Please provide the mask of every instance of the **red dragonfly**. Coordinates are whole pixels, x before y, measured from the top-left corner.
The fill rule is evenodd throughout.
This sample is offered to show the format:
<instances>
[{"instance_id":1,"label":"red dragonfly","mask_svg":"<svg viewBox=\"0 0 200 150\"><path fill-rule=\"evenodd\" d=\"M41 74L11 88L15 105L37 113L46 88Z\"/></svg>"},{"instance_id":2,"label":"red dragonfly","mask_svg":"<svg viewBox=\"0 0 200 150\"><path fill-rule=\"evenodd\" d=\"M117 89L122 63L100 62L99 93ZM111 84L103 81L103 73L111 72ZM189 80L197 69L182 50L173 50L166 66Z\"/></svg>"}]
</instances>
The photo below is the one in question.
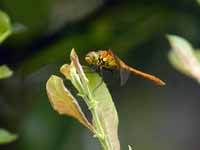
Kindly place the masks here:
<instances>
[{"instance_id":1,"label":"red dragonfly","mask_svg":"<svg viewBox=\"0 0 200 150\"><path fill-rule=\"evenodd\" d=\"M166 83L157 77L143 72L133 68L128 65L118 57L110 50L100 50L96 52L94 51L89 52L86 56L85 59L88 64L93 65L99 68L100 70L104 68L114 70L120 70L121 84L121 85L125 84L128 79L127 75L124 75L124 72L129 72L139 76L141 76L147 79L152 81L156 84L162 86Z\"/></svg>"}]
</instances>

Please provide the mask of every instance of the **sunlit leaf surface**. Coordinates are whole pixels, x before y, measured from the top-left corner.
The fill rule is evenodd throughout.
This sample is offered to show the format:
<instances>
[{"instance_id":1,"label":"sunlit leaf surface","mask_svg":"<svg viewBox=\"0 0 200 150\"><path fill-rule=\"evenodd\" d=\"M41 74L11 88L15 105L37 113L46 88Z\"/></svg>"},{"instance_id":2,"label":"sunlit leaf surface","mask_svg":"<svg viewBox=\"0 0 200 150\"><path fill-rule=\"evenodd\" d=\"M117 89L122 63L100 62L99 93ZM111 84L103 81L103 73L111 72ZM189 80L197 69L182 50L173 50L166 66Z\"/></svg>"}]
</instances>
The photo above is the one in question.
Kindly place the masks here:
<instances>
[{"instance_id":1,"label":"sunlit leaf surface","mask_svg":"<svg viewBox=\"0 0 200 150\"><path fill-rule=\"evenodd\" d=\"M13 71L9 69L6 65L2 65L1 67L0 65L0 79L6 78L10 77L13 73Z\"/></svg>"},{"instance_id":2,"label":"sunlit leaf surface","mask_svg":"<svg viewBox=\"0 0 200 150\"><path fill-rule=\"evenodd\" d=\"M61 78L54 75L52 75L47 82L46 87L47 93L52 106L56 112L57 111L59 114L63 115L67 115L73 117L83 124L85 126L91 130L92 130L92 126L86 118L81 109L79 105L76 100L71 94L65 87L62 79Z\"/></svg>"},{"instance_id":3,"label":"sunlit leaf surface","mask_svg":"<svg viewBox=\"0 0 200 150\"><path fill-rule=\"evenodd\" d=\"M129 144L128 146L129 150L132 150L132 148Z\"/></svg>"},{"instance_id":4,"label":"sunlit leaf surface","mask_svg":"<svg viewBox=\"0 0 200 150\"><path fill-rule=\"evenodd\" d=\"M118 117L116 109L111 96L107 88L107 87L100 76L95 72L91 71L86 71L86 75L89 80L89 86L92 92L93 92L94 98L98 103L96 104L98 104L96 108L98 115L99 115L100 121L103 126L103 128L105 135L106 140L109 145L109 150L119 150L120 148L120 146L118 136Z\"/></svg>"},{"instance_id":5,"label":"sunlit leaf surface","mask_svg":"<svg viewBox=\"0 0 200 150\"><path fill-rule=\"evenodd\" d=\"M10 35L11 31L11 26L9 17L4 12L0 11L0 44Z\"/></svg>"},{"instance_id":6,"label":"sunlit leaf surface","mask_svg":"<svg viewBox=\"0 0 200 150\"><path fill-rule=\"evenodd\" d=\"M104 149L109 150L119 150L120 146L118 136L118 117L116 109L111 96L105 84L100 76L89 68L85 67L83 69L80 63L77 55L74 49L72 49L70 57L71 59L71 63L70 65L66 64L61 67L60 70L67 79L70 80L79 93L78 94L83 98L92 114L93 125L95 129L95 135L100 141ZM55 89L52 91L56 91Z\"/></svg>"},{"instance_id":7,"label":"sunlit leaf surface","mask_svg":"<svg viewBox=\"0 0 200 150\"><path fill-rule=\"evenodd\" d=\"M17 135L11 133L4 129L0 129L0 144L5 144L15 141L17 139Z\"/></svg>"},{"instance_id":8,"label":"sunlit leaf surface","mask_svg":"<svg viewBox=\"0 0 200 150\"><path fill-rule=\"evenodd\" d=\"M169 59L172 64L176 69L185 74L195 79L199 82L200 82L200 51L198 50L194 50L192 46L189 42L182 38L177 36L171 35L167 37L168 38L170 42L172 49L169 53Z\"/></svg>"},{"instance_id":9,"label":"sunlit leaf surface","mask_svg":"<svg viewBox=\"0 0 200 150\"><path fill-rule=\"evenodd\" d=\"M91 70L86 68L84 72L82 67L79 62L78 56L74 50L72 50L71 55L71 60L75 67L79 76L81 81L82 81L83 85L86 89L89 88L88 93L96 103L96 104L93 109L95 110L91 111L93 114L93 124L98 130L99 126L97 118L100 120L100 126L102 127L105 140L108 150L119 150L120 146L118 136L118 117L116 109L111 96L107 88L107 87L100 76L95 72ZM97 115L96 119L95 115ZM98 113L96 114L93 113Z\"/></svg>"}]
</instances>

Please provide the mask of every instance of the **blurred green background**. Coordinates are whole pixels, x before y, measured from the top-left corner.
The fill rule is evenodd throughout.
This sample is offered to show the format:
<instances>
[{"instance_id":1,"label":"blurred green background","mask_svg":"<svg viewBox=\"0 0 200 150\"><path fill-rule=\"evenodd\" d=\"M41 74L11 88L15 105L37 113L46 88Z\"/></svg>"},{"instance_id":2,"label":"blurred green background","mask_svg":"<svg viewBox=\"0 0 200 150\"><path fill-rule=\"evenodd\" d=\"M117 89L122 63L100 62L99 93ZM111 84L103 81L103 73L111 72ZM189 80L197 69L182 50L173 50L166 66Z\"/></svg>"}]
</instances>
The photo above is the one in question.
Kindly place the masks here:
<instances>
[{"instance_id":1,"label":"blurred green background","mask_svg":"<svg viewBox=\"0 0 200 150\"><path fill-rule=\"evenodd\" d=\"M153 1L143 0L28 0L0 0L0 9L7 13L11 20L13 26L13 30L24 29L13 33L0 47L0 64L7 64L10 68L14 70L14 74L11 78L0 80L0 127L18 134L19 138L15 142L0 146L0 150L100 150L100 145L85 128L72 118L60 116L54 111L50 105L46 94L45 83L51 74L55 74L59 75L59 67L64 63L69 63L69 55L71 48L75 48L81 59L82 64L84 64L84 57L87 52L91 50L106 49L110 48L119 56L133 67L158 76L168 84L164 87L159 87L142 78L132 75L125 86L120 87L120 83L119 78L107 73L104 78L109 88L115 102L119 115L119 134L122 150L128 150L127 144L131 144L134 150L156 150L160 149L165 150L194 150L199 148L200 128L199 111L200 101L200 86L193 80L176 71L169 63L168 58L169 44L165 36L167 34L177 34L189 40L196 47L200 47L200 5L194 0L155 0Z\"/></svg>"}]
</instances>

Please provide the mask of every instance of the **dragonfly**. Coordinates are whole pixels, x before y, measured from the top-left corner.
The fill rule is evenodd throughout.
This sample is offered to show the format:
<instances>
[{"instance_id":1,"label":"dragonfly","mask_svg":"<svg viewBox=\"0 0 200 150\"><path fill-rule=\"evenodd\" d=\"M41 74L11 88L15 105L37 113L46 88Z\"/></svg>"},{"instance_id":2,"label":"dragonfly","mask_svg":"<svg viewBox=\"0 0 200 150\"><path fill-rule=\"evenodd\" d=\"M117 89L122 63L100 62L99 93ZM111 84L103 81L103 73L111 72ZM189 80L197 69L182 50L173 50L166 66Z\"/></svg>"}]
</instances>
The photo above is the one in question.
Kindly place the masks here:
<instances>
[{"instance_id":1,"label":"dragonfly","mask_svg":"<svg viewBox=\"0 0 200 150\"><path fill-rule=\"evenodd\" d=\"M146 73L143 72L132 67L128 65L121 59L116 55L114 53L112 50L101 50L97 51L91 51L86 55L85 60L88 64L96 67L100 69L100 70L105 69L114 70L118 70L120 71L121 85L124 85L128 79L128 77L127 73L131 73L142 77L152 81L156 84L160 86L164 86L165 84L165 82L153 75Z\"/></svg>"}]
</instances>

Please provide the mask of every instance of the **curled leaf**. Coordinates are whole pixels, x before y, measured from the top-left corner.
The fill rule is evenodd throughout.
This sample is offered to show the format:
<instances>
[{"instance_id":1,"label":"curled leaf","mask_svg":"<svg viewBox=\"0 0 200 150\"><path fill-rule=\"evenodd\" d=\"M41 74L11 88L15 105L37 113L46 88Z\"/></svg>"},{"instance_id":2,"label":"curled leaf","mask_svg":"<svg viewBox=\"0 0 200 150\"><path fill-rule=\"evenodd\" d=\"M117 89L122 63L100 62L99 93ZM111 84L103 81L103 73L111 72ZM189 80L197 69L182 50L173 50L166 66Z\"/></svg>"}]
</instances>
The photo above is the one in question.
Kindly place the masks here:
<instances>
[{"instance_id":1,"label":"curled leaf","mask_svg":"<svg viewBox=\"0 0 200 150\"><path fill-rule=\"evenodd\" d=\"M199 56L199 51L193 49L192 45L187 41L179 36L169 35L168 38L171 45L172 49L169 53L169 59L172 64L176 69L185 74L195 79L199 82L200 82L200 62L198 58Z\"/></svg>"},{"instance_id":2,"label":"curled leaf","mask_svg":"<svg viewBox=\"0 0 200 150\"><path fill-rule=\"evenodd\" d=\"M0 11L0 45L11 33L11 26L9 16L8 18L7 14L2 11Z\"/></svg>"},{"instance_id":3,"label":"curled leaf","mask_svg":"<svg viewBox=\"0 0 200 150\"><path fill-rule=\"evenodd\" d=\"M86 127L93 131L93 127L92 126L89 122L85 116L76 100L71 94L65 87L62 79L61 78L54 75L52 75L47 82L46 86L47 94L51 104L55 111L62 115L67 115L72 117L76 119Z\"/></svg>"},{"instance_id":4,"label":"curled leaf","mask_svg":"<svg viewBox=\"0 0 200 150\"><path fill-rule=\"evenodd\" d=\"M5 65L1 65L3 66L0 66L0 79L7 78L11 76L12 76L13 72L12 70Z\"/></svg>"},{"instance_id":5,"label":"curled leaf","mask_svg":"<svg viewBox=\"0 0 200 150\"><path fill-rule=\"evenodd\" d=\"M77 53L76 55L75 49L72 49L70 56L72 64L75 66L76 70L79 75L81 80L82 80L83 84L87 84L88 80L86 76L80 63L79 64L79 59Z\"/></svg>"},{"instance_id":6,"label":"curled leaf","mask_svg":"<svg viewBox=\"0 0 200 150\"><path fill-rule=\"evenodd\" d=\"M15 134L13 134L8 131L4 129L0 129L0 144L5 144L15 141L17 139L17 135Z\"/></svg>"},{"instance_id":7,"label":"curled leaf","mask_svg":"<svg viewBox=\"0 0 200 150\"><path fill-rule=\"evenodd\" d=\"M67 78L65 79L71 80L70 73L70 65L68 64L64 64L64 65L60 67L60 72Z\"/></svg>"}]
</instances>

